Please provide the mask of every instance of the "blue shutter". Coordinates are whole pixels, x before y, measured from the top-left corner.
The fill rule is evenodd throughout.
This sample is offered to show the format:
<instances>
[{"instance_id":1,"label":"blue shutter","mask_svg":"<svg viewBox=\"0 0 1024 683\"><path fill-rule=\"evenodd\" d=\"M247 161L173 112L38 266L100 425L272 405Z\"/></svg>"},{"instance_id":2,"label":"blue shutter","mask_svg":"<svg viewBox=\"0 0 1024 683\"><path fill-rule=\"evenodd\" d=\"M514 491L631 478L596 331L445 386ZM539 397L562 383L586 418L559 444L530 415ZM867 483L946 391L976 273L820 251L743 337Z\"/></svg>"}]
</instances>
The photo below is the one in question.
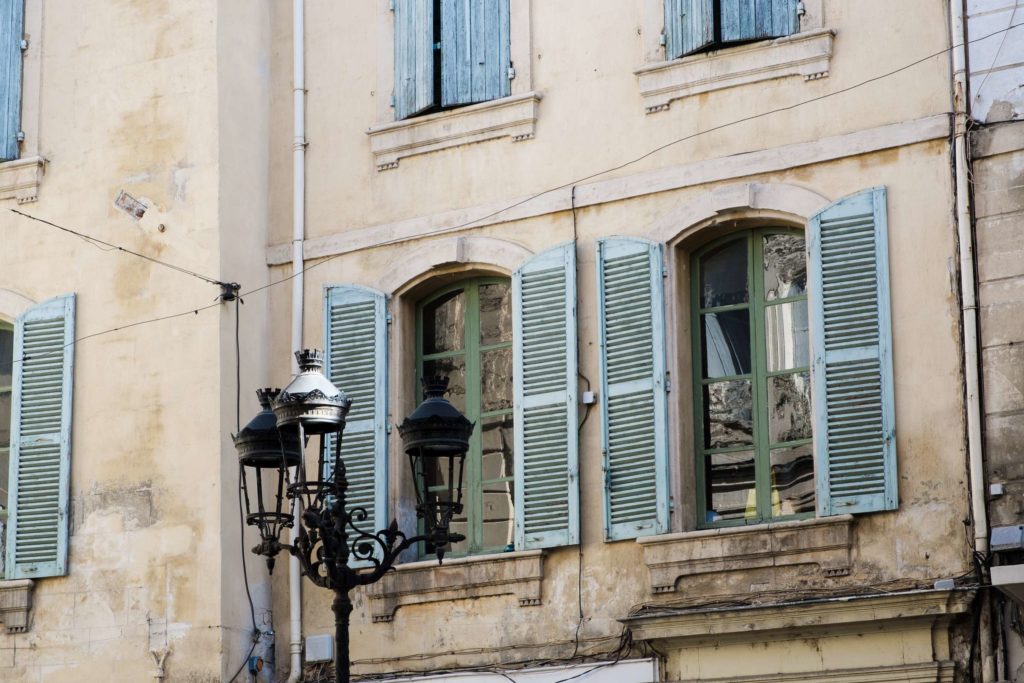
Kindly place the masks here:
<instances>
[{"instance_id":1,"label":"blue shutter","mask_svg":"<svg viewBox=\"0 0 1024 683\"><path fill-rule=\"evenodd\" d=\"M487 101L510 95L509 70L510 66L509 41L509 0L441 0L442 105L449 106Z\"/></svg>"},{"instance_id":2,"label":"blue shutter","mask_svg":"<svg viewBox=\"0 0 1024 683\"><path fill-rule=\"evenodd\" d=\"M667 391L665 362L663 270L661 245L644 240L614 237L598 240L597 259L601 377L601 400L604 458L605 527L607 540L615 540L667 532L669 523L668 492Z\"/></svg>"},{"instance_id":3,"label":"blue shutter","mask_svg":"<svg viewBox=\"0 0 1024 683\"><path fill-rule=\"evenodd\" d=\"M714 42L713 0L665 0L665 38L667 59L674 59L704 48Z\"/></svg>"},{"instance_id":4,"label":"blue shutter","mask_svg":"<svg viewBox=\"0 0 1024 683\"><path fill-rule=\"evenodd\" d=\"M723 42L731 42L787 36L798 31L798 16L797 12L798 0L721 0L721 38Z\"/></svg>"},{"instance_id":5,"label":"blue shutter","mask_svg":"<svg viewBox=\"0 0 1024 683\"><path fill-rule=\"evenodd\" d=\"M34 306L17 319L15 333L11 448L10 455L10 497L6 568L6 578L39 578L67 574L68 526L75 295L64 295Z\"/></svg>"},{"instance_id":6,"label":"blue shutter","mask_svg":"<svg viewBox=\"0 0 1024 683\"><path fill-rule=\"evenodd\" d=\"M394 0L394 50L395 72L394 95L395 117L399 120L415 115L436 105L434 86L434 8L432 0Z\"/></svg>"},{"instance_id":7,"label":"blue shutter","mask_svg":"<svg viewBox=\"0 0 1024 683\"><path fill-rule=\"evenodd\" d=\"M898 506L887 248L886 193L882 187L847 197L829 206L811 219L808 244L809 294L812 314L814 433L818 511L820 516L894 509Z\"/></svg>"},{"instance_id":8,"label":"blue shutter","mask_svg":"<svg viewBox=\"0 0 1024 683\"><path fill-rule=\"evenodd\" d=\"M378 291L354 285L338 285L325 288L325 317L324 322L326 357L325 371L331 382L344 391L352 401L343 436L342 451L349 487L347 496L350 507L366 510L367 518L359 523L360 529L372 533L387 525L387 442L386 425L387 415L386 382L387 325L385 295Z\"/></svg>"},{"instance_id":9,"label":"blue shutter","mask_svg":"<svg viewBox=\"0 0 1024 683\"><path fill-rule=\"evenodd\" d=\"M0 160L13 160L19 157L19 144L22 68L22 52L24 0L8 0L0 4L0 80L0 105L2 121L0 132Z\"/></svg>"},{"instance_id":10,"label":"blue shutter","mask_svg":"<svg viewBox=\"0 0 1024 683\"><path fill-rule=\"evenodd\" d=\"M518 549L541 548L579 543L578 439L575 242L552 248L532 258L513 274L513 329L515 409L515 475L516 545Z\"/></svg>"}]
</instances>

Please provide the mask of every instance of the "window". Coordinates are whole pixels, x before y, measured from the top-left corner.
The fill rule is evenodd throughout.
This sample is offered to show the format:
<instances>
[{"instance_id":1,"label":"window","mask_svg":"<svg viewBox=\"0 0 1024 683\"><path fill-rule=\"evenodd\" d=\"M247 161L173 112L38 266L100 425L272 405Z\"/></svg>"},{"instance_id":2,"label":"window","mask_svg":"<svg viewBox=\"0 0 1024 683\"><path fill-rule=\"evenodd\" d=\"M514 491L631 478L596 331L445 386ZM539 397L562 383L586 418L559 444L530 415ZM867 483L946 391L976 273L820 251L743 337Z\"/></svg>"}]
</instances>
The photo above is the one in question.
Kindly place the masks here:
<instances>
[{"instance_id":1,"label":"window","mask_svg":"<svg viewBox=\"0 0 1024 683\"><path fill-rule=\"evenodd\" d=\"M800 1L796 0L665 0L665 41L667 58L672 59L702 51L747 42L791 35L799 30L799 13Z\"/></svg>"},{"instance_id":2,"label":"window","mask_svg":"<svg viewBox=\"0 0 1024 683\"><path fill-rule=\"evenodd\" d=\"M509 0L394 0L395 83L394 88L395 118L399 120L433 111L497 99L510 95L511 76Z\"/></svg>"},{"instance_id":3,"label":"window","mask_svg":"<svg viewBox=\"0 0 1024 683\"><path fill-rule=\"evenodd\" d=\"M803 233L783 229L762 229L733 234L708 246L693 256L692 320L695 377L694 396L699 518L705 525L755 523L813 513L815 509L806 259Z\"/></svg>"},{"instance_id":4,"label":"window","mask_svg":"<svg viewBox=\"0 0 1024 683\"><path fill-rule=\"evenodd\" d=\"M3 569L4 564L7 512L9 505L8 482L10 447L10 437L12 393L13 350L14 332L12 325L0 319L0 578L4 575Z\"/></svg>"},{"instance_id":5,"label":"window","mask_svg":"<svg viewBox=\"0 0 1024 683\"><path fill-rule=\"evenodd\" d=\"M417 374L420 378L441 375L449 378L449 400L477 426L472 436L464 468L462 497L465 513L453 521L452 530L466 536L466 540L453 546L452 554L460 555L511 550L514 546L514 518L512 300L510 280L502 278L480 278L461 282L437 292L419 304L417 319ZM427 472L428 492L446 489L445 472Z\"/></svg>"}]
</instances>

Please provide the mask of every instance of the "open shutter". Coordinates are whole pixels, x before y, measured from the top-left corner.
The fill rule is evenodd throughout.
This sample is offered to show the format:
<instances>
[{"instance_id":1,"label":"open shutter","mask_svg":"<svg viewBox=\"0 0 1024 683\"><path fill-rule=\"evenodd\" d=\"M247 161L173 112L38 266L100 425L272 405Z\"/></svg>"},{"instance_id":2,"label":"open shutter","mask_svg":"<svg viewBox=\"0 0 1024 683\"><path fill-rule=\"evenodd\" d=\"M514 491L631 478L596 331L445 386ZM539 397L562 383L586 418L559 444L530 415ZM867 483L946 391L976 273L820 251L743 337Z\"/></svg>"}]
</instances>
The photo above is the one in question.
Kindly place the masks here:
<instances>
[{"instance_id":1,"label":"open shutter","mask_svg":"<svg viewBox=\"0 0 1024 683\"><path fill-rule=\"evenodd\" d=\"M394 98L395 116L397 120L405 119L436 105L434 83L434 3L428 0L394 0L394 50L395 71Z\"/></svg>"},{"instance_id":2,"label":"open shutter","mask_svg":"<svg viewBox=\"0 0 1024 683\"><path fill-rule=\"evenodd\" d=\"M449 106L487 101L510 95L509 70L510 66L509 43L509 0L441 0L442 105Z\"/></svg>"},{"instance_id":3,"label":"open shutter","mask_svg":"<svg viewBox=\"0 0 1024 683\"><path fill-rule=\"evenodd\" d=\"M601 396L605 482L605 526L607 539L615 540L667 532L669 523L668 487L666 370L665 366L663 269L661 245L644 240L614 237L598 240L597 257L601 373Z\"/></svg>"},{"instance_id":4,"label":"open shutter","mask_svg":"<svg viewBox=\"0 0 1024 683\"><path fill-rule=\"evenodd\" d=\"M0 4L0 111L2 119L0 134L0 160L10 160L17 159L19 155L19 145L22 69L22 51L24 0L9 0Z\"/></svg>"},{"instance_id":5,"label":"open shutter","mask_svg":"<svg viewBox=\"0 0 1024 683\"><path fill-rule=\"evenodd\" d=\"M771 38L785 36L798 31L798 0L721 0L721 38L723 42L730 42Z\"/></svg>"},{"instance_id":6,"label":"open shutter","mask_svg":"<svg viewBox=\"0 0 1024 683\"><path fill-rule=\"evenodd\" d=\"M6 568L6 578L35 578L65 575L67 570L69 485L75 295L64 295L34 306L17 319L15 333L11 448L10 455L10 499Z\"/></svg>"},{"instance_id":7,"label":"open shutter","mask_svg":"<svg viewBox=\"0 0 1024 683\"><path fill-rule=\"evenodd\" d=\"M897 505L897 483L887 248L886 191L881 187L841 199L812 218L808 243L809 294L814 355L812 367L815 422L813 427L819 516L895 509Z\"/></svg>"},{"instance_id":8,"label":"open shutter","mask_svg":"<svg viewBox=\"0 0 1024 683\"><path fill-rule=\"evenodd\" d=\"M577 373L575 243L568 243L553 248L531 258L513 275L513 332L515 399L516 547L520 549L541 548L579 543L578 439L577 426Z\"/></svg>"},{"instance_id":9,"label":"open shutter","mask_svg":"<svg viewBox=\"0 0 1024 683\"><path fill-rule=\"evenodd\" d=\"M385 295L381 292L355 285L328 286L325 291L325 321L326 373L333 384L341 389L352 401L343 436L342 449L349 486L347 496L350 507L364 509L368 515L358 526L371 533L387 525L386 494L387 489L386 422L387 416L386 393L386 361L387 327Z\"/></svg>"},{"instance_id":10,"label":"open shutter","mask_svg":"<svg viewBox=\"0 0 1024 683\"><path fill-rule=\"evenodd\" d=\"M713 0L665 0L665 38L667 59L674 59L701 49L714 42Z\"/></svg>"}]
</instances>

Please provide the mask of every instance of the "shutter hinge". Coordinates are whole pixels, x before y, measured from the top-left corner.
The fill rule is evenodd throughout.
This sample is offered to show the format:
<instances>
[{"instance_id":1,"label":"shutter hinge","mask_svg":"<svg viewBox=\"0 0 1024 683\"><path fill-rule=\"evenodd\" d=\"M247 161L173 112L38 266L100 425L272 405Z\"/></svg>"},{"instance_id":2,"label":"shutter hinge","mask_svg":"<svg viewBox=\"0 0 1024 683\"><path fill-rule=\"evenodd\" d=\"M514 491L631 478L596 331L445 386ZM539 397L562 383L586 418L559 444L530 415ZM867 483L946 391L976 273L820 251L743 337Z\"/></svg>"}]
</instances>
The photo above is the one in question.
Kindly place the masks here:
<instances>
[{"instance_id":1,"label":"shutter hinge","mask_svg":"<svg viewBox=\"0 0 1024 683\"><path fill-rule=\"evenodd\" d=\"M433 50L436 51L440 51L441 49L441 42L437 42L433 44Z\"/></svg>"},{"instance_id":2,"label":"shutter hinge","mask_svg":"<svg viewBox=\"0 0 1024 683\"><path fill-rule=\"evenodd\" d=\"M26 135L24 131L18 131L17 135L16 136L18 142L23 142L25 139Z\"/></svg>"},{"instance_id":3,"label":"shutter hinge","mask_svg":"<svg viewBox=\"0 0 1024 683\"><path fill-rule=\"evenodd\" d=\"M667 44L667 36L665 32L662 32L659 37L659 45L662 46L666 46Z\"/></svg>"},{"instance_id":4,"label":"shutter hinge","mask_svg":"<svg viewBox=\"0 0 1024 683\"><path fill-rule=\"evenodd\" d=\"M665 389L666 393L672 392L671 391L672 387L670 378L666 377L665 384Z\"/></svg>"},{"instance_id":5,"label":"shutter hinge","mask_svg":"<svg viewBox=\"0 0 1024 683\"><path fill-rule=\"evenodd\" d=\"M662 269L662 277L667 279L668 275L668 271L667 266L663 266Z\"/></svg>"},{"instance_id":6,"label":"shutter hinge","mask_svg":"<svg viewBox=\"0 0 1024 683\"><path fill-rule=\"evenodd\" d=\"M391 324L393 321L393 317L392 315L389 311L385 316L385 320L387 324Z\"/></svg>"},{"instance_id":7,"label":"shutter hinge","mask_svg":"<svg viewBox=\"0 0 1024 683\"><path fill-rule=\"evenodd\" d=\"M386 434L391 434L392 430L392 424L390 423L386 423L385 426L385 430Z\"/></svg>"},{"instance_id":8,"label":"shutter hinge","mask_svg":"<svg viewBox=\"0 0 1024 683\"><path fill-rule=\"evenodd\" d=\"M803 17L806 13L806 9L805 4L802 0L797 3L797 15Z\"/></svg>"},{"instance_id":9,"label":"shutter hinge","mask_svg":"<svg viewBox=\"0 0 1024 683\"><path fill-rule=\"evenodd\" d=\"M674 498L670 497L669 500L668 506L670 512L674 512L676 508L676 504L675 503Z\"/></svg>"},{"instance_id":10,"label":"shutter hinge","mask_svg":"<svg viewBox=\"0 0 1024 683\"><path fill-rule=\"evenodd\" d=\"M20 42L20 47L23 51L28 49L29 45L29 41L26 39L22 39Z\"/></svg>"},{"instance_id":11,"label":"shutter hinge","mask_svg":"<svg viewBox=\"0 0 1024 683\"><path fill-rule=\"evenodd\" d=\"M514 65L510 65L508 69L508 80L512 80L516 77L516 73Z\"/></svg>"},{"instance_id":12,"label":"shutter hinge","mask_svg":"<svg viewBox=\"0 0 1024 683\"><path fill-rule=\"evenodd\" d=\"M394 109L396 102L396 101L394 93L393 92L390 98L390 102L389 106Z\"/></svg>"},{"instance_id":13,"label":"shutter hinge","mask_svg":"<svg viewBox=\"0 0 1024 683\"><path fill-rule=\"evenodd\" d=\"M394 12L395 8L395 0L389 0L389 10Z\"/></svg>"}]
</instances>

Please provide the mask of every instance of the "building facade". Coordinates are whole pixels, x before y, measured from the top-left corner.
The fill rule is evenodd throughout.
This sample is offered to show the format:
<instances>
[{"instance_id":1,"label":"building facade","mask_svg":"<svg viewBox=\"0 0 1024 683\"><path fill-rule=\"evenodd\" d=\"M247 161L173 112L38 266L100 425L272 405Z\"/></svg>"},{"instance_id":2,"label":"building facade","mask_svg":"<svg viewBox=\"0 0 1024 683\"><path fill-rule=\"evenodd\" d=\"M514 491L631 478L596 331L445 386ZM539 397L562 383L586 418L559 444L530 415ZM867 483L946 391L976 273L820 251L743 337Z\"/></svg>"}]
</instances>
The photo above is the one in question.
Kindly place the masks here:
<instances>
[{"instance_id":1,"label":"building facade","mask_svg":"<svg viewBox=\"0 0 1024 683\"><path fill-rule=\"evenodd\" d=\"M29 0L8 11L5 205L60 227L4 211L0 274L0 351L10 356L9 383L0 364L0 402L12 405L7 499L5 580L0 583L0 680L231 680L250 654L265 661L255 680L329 680L331 595L297 579L295 564L280 560L272 576L249 551L257 536L240 528L237 463L229 436L256 411L255 388L287 384L295 348L324 348L328 376L354 400L343 445L354 499L368 510L367 526L417 530L414 486L395 426L419 404L423 377L447 376L451 401L475 423L456 528L466 536L438 567L428 547L411 550L383 581L356 592L351 654L355 675L404 680L706 682L1013 680L1013 607L988 589L988 564L1012 566L1013 553L988 557L989 527L1019 525L1014 505L1019 426L1013 387L1012 305L1019 166L1013 128L978 113L1021 118L1000 62L982 73L975 49L1007 36L1000 60L1018 52L1013 9L956 3L816 0L572 0L410 0L148 3L95 0L77 13L62 3ZM970 334L974 285L971 210L977 217L980 336ZM221 283L239 283L241 300L223 300ZM993 483L1005 483L1003 497L984 508ZM955 84L969 86L970 113Z\"/></svg>"}]
</instances>

